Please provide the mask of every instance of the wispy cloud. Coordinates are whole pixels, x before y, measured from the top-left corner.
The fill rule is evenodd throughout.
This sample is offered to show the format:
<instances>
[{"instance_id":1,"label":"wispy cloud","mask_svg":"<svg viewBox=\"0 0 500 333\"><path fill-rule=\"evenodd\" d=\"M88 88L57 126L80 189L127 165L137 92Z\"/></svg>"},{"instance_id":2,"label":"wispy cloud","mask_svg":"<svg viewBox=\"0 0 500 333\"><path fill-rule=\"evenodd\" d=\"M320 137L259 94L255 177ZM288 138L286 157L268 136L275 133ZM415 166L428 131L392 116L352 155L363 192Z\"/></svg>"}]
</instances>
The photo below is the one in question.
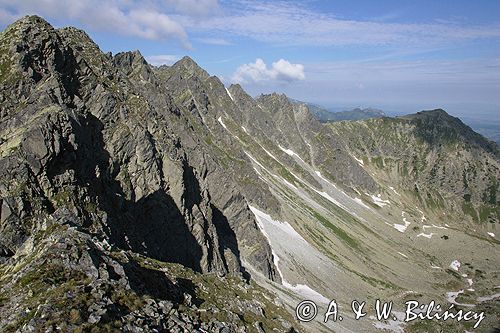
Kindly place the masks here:
<instances>
[{"instance_id":1,"label":"wispy cloud","mask_svg":"<svg viewBox=\"0 0 500 333\"><path fill-rule=\"evenodd\" d=\"M232 45L232 43L222 38L198 38L197 40L204 44L215 45L223 46Z\"/></svg>"},{"instance_id":2,"label":"wispy cloud","mask_svg":"<svg viewBox=\"0 0 500 333\"><path fill-rule=\"evenodd\" d=\"M226 34L237 35L261 41L286 45L320 45L324 46L341 45L424 45L444 43L483 38L500 38L500 25L476 26L462 26L454 24L438 23L433 22L419 24L378 22L374 20L370 21L339 19L330 14L326 14L315 11L294 2L239 1L238 6L234 5L226 11L225 15L212 17L202 21L198 21L188 18L180 18L180 22L187 28L198 31L217 31L222 35Z\"/></svg>"},{"instance_id":3,"label":"wispy cloud","mask_svg":"<svg viewBox=\"0 0 500 333\"><path fill-rule=\"evenodd\" d=\"M498 86L500 83L500 78L497 71L500 67L500 59L475 59L471 60L417 60L411 61L393 60L389 61L383 60L351 61L324 62L311 64L307 64L308 72L309 77L313 80L334 77L340 82L358 82L361 80L366 83L389 82L396 84L399 82L434 82L438 81L442 84L474 84L479 82L483 85L491 85Z\"/></svg>"},{"instance_id":4,"label":"wispy cloud","mask_svg":"<svg viewBox=\"0 0 500 333\"><path fill-rule=\"evenodd\" d=\"M232 78L233 82L242 83L250 81L255 82L274 80L289 82L305 79L304 66L301 64L293 64L286 60L282 59L272 63L271 68L269 68L262 59L258 58L255 62L241 65L234 73Z\"/></svg>"},{"instance_id":5,"label":"wispy cloud","mask_svg":"<svg viewBox=\"0 0 500 333\"><path fill-rule=\"evenodd\" d=\"M349 105L381 106L385 104L414 105L420 105L419 108L429 108L442 107L451 103L487 103L499 105L498 88L500 84L500 78L497 74L500 67L500 59L484 59L452 60L419 60L405 61L401 60L351 61L343 61L312 63L305 63L307 80L289 86L281 87L284 92L295 98L330 105L337 103ZM244 86L252 93L258 93L260 87L248 83Z\"/></svg>"},{"instance_id":6,"label":"wispy cloud","mask_svg":"<svg viewBox=\"0 0 500 333\"><path fill-rule=\"evenodd\" d=\"M163 3L168 6L173 6L176 11L182 14L190 16L204 17L205 16L217 13L220 9L218 0L164 0ZM161 6L161 2L155 2ZM161 7L157 8L161 10Z\"/></svg>"},{"instance_id":7,"label":"wispy cloud","mask_svg":"<svg viewBox=\"0 0 500 333\"><path fill-rule=\"evenodd\" d=\"M243 0L221 3L217 0L82 0L78 1L66 0L26 0L20 1L0 0L0 23L10 23L14 17L29 14L39 14L49 19L78 21L83 28L111 32L153 40L177 40L187 49L192 48L189 35L194 34L201 42L220 45L225 45L235 37L242 37L277 45L335 46L356 45L373 46L377 45L420 46L432 46L486 38L500 38L500 24L490 25L467 25L435 20L427 23L392 23L385 20L398 16L397 12L389 13L385 16L366 20L341 19L331 14L312 9L306 4L294 1L276 1L272 2L260 0L253 1Z\"/></svg>"}]
</instances>

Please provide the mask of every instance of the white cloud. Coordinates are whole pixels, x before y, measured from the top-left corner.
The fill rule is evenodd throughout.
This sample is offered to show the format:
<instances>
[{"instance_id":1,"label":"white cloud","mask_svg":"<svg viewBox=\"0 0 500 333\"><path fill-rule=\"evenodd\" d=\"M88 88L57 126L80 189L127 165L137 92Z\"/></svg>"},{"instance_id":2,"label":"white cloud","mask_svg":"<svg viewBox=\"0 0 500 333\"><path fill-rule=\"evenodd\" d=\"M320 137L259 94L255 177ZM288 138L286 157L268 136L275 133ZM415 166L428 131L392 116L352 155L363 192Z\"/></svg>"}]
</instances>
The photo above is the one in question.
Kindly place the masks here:
<instances>
[{"instance_id":1,"label":"white cloud","mask_svg":"<svg viewBox=\"0 0 500 333\"><path fill-rule=\"evenodd\" d=\"M271 80L276 80L290 82L305 79L304 66L301 64L293 64L286 60L281 59L276 62L273 62L270 69L261 58L257 58L255 62L241 65L234 73L232 79L235 82L243 83L249 81L257 82Z\"/></svg>"},{"instance_id":2,"label":"white cloud","mask_svg":"<svg viewBox=\"0 0 500 333\"><path fill-rule=\"evenodd\" d=\"M148 63L155 66L165 65L169 65L169 66L178 61L181 57L177 55L152 55L150 56L145 57L145 58Z\"/></svg>"},{"instance_id":3,"label":"white cloud","mask_svg":"<svg viewBox=\"0 0 500 333\"><path fill-rule=\"evenodd\" d=\"M276 74L276 78L287 81L300 80L305 80L304 67L302 64L292 64L284 59L280 59L272 64L272 69Z\"/></svg>"}]
</instances>

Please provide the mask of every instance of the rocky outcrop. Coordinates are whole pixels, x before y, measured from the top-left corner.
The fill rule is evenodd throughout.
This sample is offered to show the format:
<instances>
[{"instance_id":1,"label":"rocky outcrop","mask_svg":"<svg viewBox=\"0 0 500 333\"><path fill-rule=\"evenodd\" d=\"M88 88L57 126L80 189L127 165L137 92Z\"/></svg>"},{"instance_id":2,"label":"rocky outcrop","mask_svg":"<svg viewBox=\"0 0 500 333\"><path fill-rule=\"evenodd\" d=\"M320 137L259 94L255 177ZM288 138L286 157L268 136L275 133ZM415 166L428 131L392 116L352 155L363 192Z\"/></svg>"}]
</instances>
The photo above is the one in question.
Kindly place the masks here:
<instances>
[{"instance_id":1,"label":"rocky outcrop","mask_svg":"<svg viewBox=\"0 0 500 333\"><path fill-rule=\"evenodd\" d=\"M36 236L23 243L13 258L17 265L4 267L0 292L2 299L0 326L3 332L26 332L59 330L67 332L94 330L112 332L251 332L242 319L249 315L267 328L285 332L294 332L292 319L269 300L264 292L249 285L243 280L227 277L204 276L178 265L161 262L132 251L126 251L108 243L106 239L97 234L89 234L82 226L82 218L67 208L59 208L43 221Z\"/></svg>"},{"instance_id":2,"label":"rocky outcrop","mask_svg":"<svg viewBox=\"0 0 500 333\"><path fill-rule=\"evenodd\" d=\"M176 312L179 305L185 303L186 296L158 271L144 270L130 255L164 263L177 263L195 272L233 277L244 286L250 276L243 266L242 261L264 276L279 282L269 245L259 230L247 203L252 197L247 198L238 188L236 179L212 152L212 148L200 139L200 130L208 135L219 114L207 108L210 90L198 89L190 104L179 101L177 93L194 80L205 80L210 77L187 57L169 70L170 80L154 71L137 51L114 55L103 54L84 32L71 28L56 30L38 16L22 18L1 33L2 67L0 85L1 112L0 259L9 269L25 261L27 267L18 272L11 271L12 283L2 285L2 293L12 288L17 291L34 286L31 282L19 285L16 276L21 280L33 273L28 268L44 271L34 280L46 282L44 267L54 267L56 273L75 285L79 279L93 285L74 293L87 297L94 305L78 315L85 317L89 324L118 319L130 331L145 324L149 330L179 331L196 327L211 331L221 330L225 326L215 321L202 325L200 319ZM146 301L147 306L136 311L129 307L124 309L105 294L122 290ZM49 318L59 314L51 305L40 305L35 311L46 314L44 323L36 319L27 322L28 327L47 327ZM10 310L1 327L7 328L17 314ZM34 299L14 299L11 310ZM143 299L139 295L152 293L155 285L161 290L150 299ZM113 253L130 253L117 262ZM182 76L186 71L192 72L192 76ZM104 253L101 244L109 244ZM192 114L204 115L193 120ZM53 230L65 230L62 235Z\"/></svg>"}]
</instances>

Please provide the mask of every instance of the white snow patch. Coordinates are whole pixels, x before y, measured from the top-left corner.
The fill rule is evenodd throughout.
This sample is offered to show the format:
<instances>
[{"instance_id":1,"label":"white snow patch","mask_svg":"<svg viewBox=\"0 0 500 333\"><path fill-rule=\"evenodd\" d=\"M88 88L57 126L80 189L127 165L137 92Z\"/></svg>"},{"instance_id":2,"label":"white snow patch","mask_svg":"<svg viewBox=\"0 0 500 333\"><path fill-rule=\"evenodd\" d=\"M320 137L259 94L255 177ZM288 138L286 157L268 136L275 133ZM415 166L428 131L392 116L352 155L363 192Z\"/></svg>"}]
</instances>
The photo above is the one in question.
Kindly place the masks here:
<instances>
[{"instance_id":1,"label":"white snow patch","mask_svg":"<svg viewBox=\"0 0 500 333\"><path fill-rule=\"evenodd\" d=\"M469 278L468 277L467 281L470 287L471 286L473 285L473 280Z\"/></svg>"},{"instance_id":2,"label":"white snow patch","mask_svg":"<svg viewBox=\"0 0 500 333\"><path fill-rule=\"evenodd\" d=\"M431 225L423 225L422 227L424 230L425 232L425 229L430 228L442 229L447 230L448 228L442 226L438 226L433 224Z\"/></svg>"},{"instance_id":3,"label":"white snow patch","mask_svg":"<svg viewBox=\"0 0 500 333\"><path fill-rule=\"evenodd\" d=\"M273 256L273 262L279 274L282 281L284 281L283 275L279 267L279 260L280 260L278 256L275 252L271 245L271 240L268 233L266 231L264 226L263 219L269 220L272 221L272 218L268 215L255 208L251 206L249 206L250 210L255 214L257 224L261 232L267 240L271 247L271 251Z\"/></svg>"},{"instance_id":4,"label":"white snow patch","mask_svg":"<svg viewBox=\"0 0 500 333\"><path fill-rule=\"evenodd\" d=\"M397 252L397 253L406 258L408 258L408 256L400 252Z\"/></svg>"},{"instance_id":5,"label":"white snow patch","mask_svg":"<svg viewBox=\"0 0 500 333\"><path fill-rule=\"evenodd\" d=\"M391 203L390 202L389 200L384 200L379 197L382 195L378 194L378 196L371 195L371 197L374 203L380 207L383 207Z\"/></svg>"},{"instance_id":6,"label":"white snow patch","mask_svg":"<svg viewBox=\"0 0 500 333\"><path fill-rule=\"evenodd\" d=\"M266 168L251 155L248 152L244 151L245 154L255 163L260 167L265 170L269 172Z\"/></svg>"},{"instance_id":7,"label":"white snow patch","mask_svg":"<svg viewBox=\"0 0 500 333\"><path fill-rule=\"evenodd\" d=\"M338 201L332 197L327 193L323 191L319 191L311 187L313 190L331 202L341 208L347 211L347 208L342 204Z\"/></svg>"},{"instance_id":8,"label":"white snow patch","mask_svg":"<svg viewBox=\"0 0 500 333\"><path fill-rule=\"evenodd\" d=\"M409 225L412 223L405 221L405 224L404 225L400 224L393 224L393 226L394 228L402 233L404 233Z\"/></svg>"},{"instance_id":9,"label":"white snow patch","mask_svg":"<svg viewBox=\"0 0 500 333\"><path fill-rule=\"evenodd\" d=\"M256 164L262 169L266 171L269 174L277 178L284 180L283 178L278 176L274 174L265 167L251 155L248 152L244 151L245 154ZM263 175L253 166L254 170L261 176ZM266 180L262 178L263 181L267 181Z\"/></svg>"},{"instance_id":10,"label":"white snow patch","mask_svg":"<svg viewBox=\"0 0 500 333\"><path fill-rule=\"evenodd\" d=\"M301 158L297 153L290 149L287 149L283 147L280 145L277 146L282 150L288 155L293 157L294 156L295 156L305 164L307 163Z\"/></svg>"},{"instance_id":11,"label":"white snow patch","mask_svg":"<svg viewBox=\"0 0 500 333\"><path fill-rule=\"evenodd\" d=\"M254 170L258 175L262 180L263 178L263 176L259 170L253 165L252 166Z\"/></svg>"},{"instance_id":12,"label":"white snow patch","mask_svg":"<svg viewBox=\"0 0 500 333\"><path fill-rule=\"evenodd\" d=\"M225 124L223 123L221 115L218 119L218 121L223 127L223 128L227 130L227 128Z\"/></svg>"},{"instance_id":13,"label":"white snow patch","mask_svg":"<svg viewBox=\"0 0 500 333\"><path fill-rule=\"evenodd\" d=\"M362 159L358 159L358 158L352 155L353 158L362 166L364 166L364 163Z\"/></svg>"},{"instance_id":14,"label":"white snow patch","mask_svg":"<svg viewBox=\"0 0 500 333\"><path fill-rule=\"evenodd\" d=\"M246 134L248 134L248 132L246 128L242 126L241 127Z\"/></svg>"},{"instance_id":15,"label":"white snow patch","mask_svg":"<svg viewBox=\"0 0 500 333\"><path fill-rule=\"evenodd\" d=\"M423 233L418 234L416 237L424 237L430 239L431 239L434 234L434 233L427 234Z\"/></svg>"},{"instance_id":16,"label":"white snow patch","mask_svg":"<svg viewBox=\"0 0 500 333\"><path fill-rule=\"evenodd\" d=\"M491 232L487 232L488 235L494 238L495 236L495 234Z\"/></svg>"},{"instance_id":17,"label":"white snow patch","mask_svg":"<svg viewBox=\"0 0 500 333\"><path fill-rule=\"evenodd\" d=\"M265 228L265 223L269 224L280 229L285 234L289 236L292 240L304 243L308 246L307 242L301 235L297 233L289 223L273 220L271 216L252 206L248 206L255 216L259 228L270 244L273 257L274 264L281 278L284 287L295 292L308 299L312 299L324 303L328 304L330 300L325 297L321 294L308 286L304 284L299 284L293 285L286 281L279 267L279 262L280 260L273 248L273 244Z\"/></svg>"},{"instance_id":18,"label":"white snow patch","mask_svg":"<svg viewBox=\"0 0 500 333\"><path fill-rule=\"evenodd\" d=\"M283 147L280 145L278 145L279 148L287 154L291 156L297 155L298 156L295 152L289 149L287 149Z\"/></svg>"},{"instance_id":19,"label":"white snow patch","mask_svg":"<svg viewBox=\"0 0 500 333\"><path fill-rule=\"evenodd\" d=\"M298 241L305 243L307 243L307 242L300 234L296 232L292 226L287 222L284 222L273 220L271 216L263 212L252 206L250 206L250 208L255 215L261 218L265 218L267 222L275 226Z\"/></svg>"},{"instance_id":20,"label":"white snow patch","mask_svg":"<svg viewBox=\"0 0 500 333\"><path fill-rule=\"evenodd\" d=\"M461 265L461 263L457 260L453 260L450 265L449 267L454 270L457 271L458 271Z\"/></svg>"},{"instance_id":21,"label":"white snow patch","mask_svg":"<svg viewBox=\"0 0 500 333\"><path fill-rule=\"evenodd\" d=\"M362 206L368 209L371 209L371 207L367 206L360 198L356 197L354 199L355 203L356 202Z\"/></svg>"},{"instance_id":22,"label":"white snow patch","mask_svg":"<svg viewBox=\"0 0 500 333\"><path fill-rule=\"evenodd\" d=\"M436 269L441 269L441 267L432 265L431 268Z\"/></svg>"},{"instance_id":23,"label":"white snow patch","mask_svg":"<svg viewBox=\"0 0 500 333\"><path fill-rule=\"evenodd\" d=\"M295 156L299 159L304 163L306 162L296 153L292 150L291 149L287 149L283 147L280 145L277 146L283 151L290 156Z\"/></svg>"},{"instance_id":24,"label":"white snow patch","mask_svg":"<svg viewBox=\"0 0 500 333\"><path fill-rule=\"evenodd\" d=\"M302 284L293 285L287 282L286 280L282 279L282 282L283 286L303 296L307 299L313 299L318 300L323 303L328 303L331 301L328 299L318 292L306 285Z\"/></svg>"},{"instance_id":25,"label":"white snow patch","mask_svg":"<svg viewBox=\"0 0 500 333\"><path fill-rule=\"evenodd\" d=\"M402 213L404 225L402 224L393 224L393 227L399 231L403 233L405 232L408 227L411 223L412 222L407 221L406 217L404 217L405 213L403 210Z\"/></svg>"},{"instance_id":26,"label":"white snow patch","mask_svg":"<svg viewBox=\"0 0 500 333\"><path fill-rule=\"evenodd\" d=\"M226 91L228 95L231 99L232 100L234 101L234 99L231 94L227 87L225 87Z\"/></svg>"},{"instance_id":27,"label":"white snow patch","mask_svg":"<svg viewBox=\"0 0 500 333\"><path fill-rule=\"evenodd\" d=\"M282 182L283 182L289 187L295 190L298 190L298 188L294 185L282 177L276 176L274 176L280 178Z\"/></svg>"},{"instance_id":28,"label":"white snow patch","mask_svg":"<svg viewBox=\"0 0 500 333\"><path fill-rule=\"evenodd\" d=\"M390 189L396 194L399 196L401 195L393 188L395 187L390 186L389 189Z\"/></svg>"},{"instance_id":29,"label":"white snow patch","mask_svg":"<svg viewBox=\"0 0 500 333\"><path fill-rule=\"evenodd\" d=\"M291 171L289 171L291 175L295 177L296 179L305 184L305 180L304 182L299 176L295 174Z\"/></svg>"}]
</instances>

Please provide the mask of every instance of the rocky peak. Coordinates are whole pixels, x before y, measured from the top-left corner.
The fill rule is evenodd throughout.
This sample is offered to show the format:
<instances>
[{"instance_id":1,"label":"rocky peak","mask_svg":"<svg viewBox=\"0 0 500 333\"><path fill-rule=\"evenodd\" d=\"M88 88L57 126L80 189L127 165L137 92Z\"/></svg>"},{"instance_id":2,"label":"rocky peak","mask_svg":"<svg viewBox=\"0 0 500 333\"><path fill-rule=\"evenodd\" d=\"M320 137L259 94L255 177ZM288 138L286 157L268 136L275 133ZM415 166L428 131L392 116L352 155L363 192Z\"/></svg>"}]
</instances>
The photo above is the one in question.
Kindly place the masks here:
<instances>
[{"instance_id":1,"label":"rocky peak","mask_svg":"<svg viewBox=\"0 0 500 333\"><path fill-rule=\"evenodd\" d=\"M79 70L75 52L54 28L43 19L37 16L26 16L9 26L0 36L0 90L2 94L2 116L16 110L24 114L25 108L19 108L19 104L26 103L33 107L38 102L42 103L38 98L45 99L44 103L50 100L56 100L62 105L73 106L73 96L78 95L79 86L76 82L76 77ZM51 89L51 93L35 97L32 93L37 89L46 91ZM20 116L15 121L22 121ZM18 88L13 90L13 85Z\"/></svg>"},{"instance_id":2,"label":"rocky peak","mask_svg":"<svg viewBox=\"0 0 500 333\"><path fill-rule=\"evenodd\" d=\"M429 119L448 122L449 121L453 121L453 119L459 119L454 117L453 117L446 112L445 110L441 109L434 109L432 110L423 110L418 112L414 114L411 114L400 117L400 118L407 119Z\"/></svg>"},{"instance_id":3,"label":"rocky peak","mask_svg":"<svg viewBox=\"0 0 500 333\"><path fill-rule=\"evenodd\" d=\"M134 51L123 52L116 54L113 58L113 64L120 69L127 75L134 73L139 73L143 79L148 80L151 76L151 69L149 65L145 59L142 55L138 49Z\"/></svg>"},{"instance_id":4,"label":"rocky peak","mask_svg":"<svg viewBox=\"0 0 500 333\"><path fill-rule=\"evenodd\" d=\"M39 70L43 67L53 67L56 62L56 57L61 56L60 52L56 52L61 46L61 41L55 29L45 20L37 16L25 16L11 25L2 33L0 46L3 50L3 53L10 53L10 55L17 56L18 64L25 70L30 67L36 66Z\"/></svg>"},{"instance_id":5,"label":"rocky peak","mask_svg":"<svg viewBox=\"0 0 500 333\"><path fill-rule=\"evenodd\" d=\"M291 107L291 104L288 98L285 94L279 94L274 92L270 94L261 94L261 95L257 97L257 101L260 103L268 105L273 105L274 107L278 106L283 107Z\"/></svg>"},{"instance_id":6,"label":"rocky peak","mask_svg":"<svg viewBox=\"0 0 500 333\"><path fill-rule=\"evenodd\" d=\"M245 106L249 107L252 106L252 107L256 105L255 100L248 94L247 94L239 84L231 84L227 89L233 98L235 102L236 103L241 105L239 106Z\"/></svg>"},{"instance_id":7,"label":"rocky peak","mask_svg":"<svg viewBox=\"0 0 500 333\"><path fill-rule=\"evenodd\" d=\"M411 115L400 117L409 121L416 126L417 134L422 139L432 145L437 144L451 144L464 143L473 146L481 147L487 151L500 157L500 152L496 143L488 140L481 135L475 132L458 118L450 115L442 109L431 110L421 111Z\"/></svg>"},{"instance_id":8,"label":"rocky peak","mask_svg":"<svg viewBox=\"0 0 500 333\"><path fill-rule=\"evenodd\" d=\"M124 65L128 66L137 65L147 65L147 62L138 49L133 51L130 51L117 53L114 57L115 61L115 65Z\"/></svg>"},{"instance_id":9,"label":"rocky peak","mask_svg":"<svg viewBox=\"0 0 500 333\"><path fill-rule=\"evenodd\" d=\"M179 72L190 77L192 76L196 76L201 78L202 79L206 79L210 77L210 75L196 63L193 59L188 56L184 56L183 58L171 66L171 69Z\"/></svg>"},{"instance_id":10,"label":"rocky peak","mask_svg":"<svg viewBox=\"0 0 500 333\"><path fill-rule=\"evenodd\" d=\"M246 93L243 89L240 84L236 83L237 84L231 84L228 89L232 92L241 92Z\"/></svg>"},{"instance_id":11,"label":"rocky peak","mask_svg":"<svg viewBox=\"0 0 500 333\"><path fill-rule=\"evenodd\" d=\"M13 30L25 31L31 29L35 29L39 31L54 31L54 28L46 20L39 16L35 15L28 15L21 18L13 23L7 27L6 32Z\"/></svg>"}]
</instances>

